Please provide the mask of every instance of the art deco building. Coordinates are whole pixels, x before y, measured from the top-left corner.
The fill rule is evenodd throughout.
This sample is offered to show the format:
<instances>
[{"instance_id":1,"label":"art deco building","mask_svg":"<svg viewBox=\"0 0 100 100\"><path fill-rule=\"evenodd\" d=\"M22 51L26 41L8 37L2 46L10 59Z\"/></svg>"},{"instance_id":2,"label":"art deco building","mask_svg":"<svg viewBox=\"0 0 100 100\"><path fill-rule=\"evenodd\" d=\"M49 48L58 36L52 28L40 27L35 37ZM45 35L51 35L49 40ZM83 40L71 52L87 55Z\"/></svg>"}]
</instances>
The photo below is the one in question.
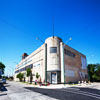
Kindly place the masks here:
<instances>
[{"instance_id":1,"label":"art deco building","mask_svg":"<svg viewBox=\"0 0 100 100\"><path fill-rule=\"evenodd\" d=\"M27 82L28 80L28 78L26 76L26 70L27 68L31 68L32 74L32 81L35 81L36 79L36 74L37 72L40 76L42 82L44 82L46 81L50 83L65 83L81 81L84 80L82 81L88 80L87 65L86 56L74 49L63 43L62 39L58 37L50 37L46 39L44 44L31 54L29 55L28 56L25 52L22 56L22 59L20 63L16 65L15 76L15 81L17 81L16 75L21 72L22 73L24 73L25 79Z\"/></svg>"}]
</instances>

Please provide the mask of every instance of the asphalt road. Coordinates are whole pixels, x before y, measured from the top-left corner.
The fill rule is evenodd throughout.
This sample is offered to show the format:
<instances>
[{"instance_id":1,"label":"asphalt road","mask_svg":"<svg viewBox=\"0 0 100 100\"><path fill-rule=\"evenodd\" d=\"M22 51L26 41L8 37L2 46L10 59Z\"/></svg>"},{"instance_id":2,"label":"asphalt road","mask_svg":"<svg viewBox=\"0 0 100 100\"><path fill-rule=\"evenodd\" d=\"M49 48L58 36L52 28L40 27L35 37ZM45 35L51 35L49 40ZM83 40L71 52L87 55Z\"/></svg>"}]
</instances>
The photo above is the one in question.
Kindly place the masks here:
<instances>
[{"instance_id":1,"label":"asphalt road","mask_svg":"<svg viewBox=\"0 0 100 100\"><path fill-rule=\"evenodd\" d=\"M40 93L44 95L49 96L53 98L55 98L61 100L100 100L100 91L99 90L84 88L68 88L64 89L66 88L60 89L45 89L41 88L43 89L39 88L27 87L25 88L28 89L32 91Z\"/></svg>"},{"instance_id":2,"label":"asphalt road","mask_svg":"<svg viewBox=\"0 0 100 100\"><path fill-rule=\"evenodd\" d=\"M42 94L32 91L28 89L24 89L29 86L27 85L22 83L16 82L10 82L9 80L8 84L5 84L5 89L7 90L4 90L4 91L0 93L0 100L56 100L56 99Z\"/></svg>"},{"instance_id":3,"label":"asphalt road","mask_svg":"<svg viewBox=\"0 0 100 100\"><path fill-rule=\"evenodd\" d=\"M100 100L100 90L93 89L87 88L82 88L76 87L78 88L73 87L71 88L55 89L47 89L39 88L31 87L27 85L27 86L24 84L16 82L7 82L9 83L5 85L7 86L5 86L7 90L4 95L0 95L0 100L24 100L22 99L27 100L51 100L49 99L54 100Z\"/></svg>"}]
</instances>

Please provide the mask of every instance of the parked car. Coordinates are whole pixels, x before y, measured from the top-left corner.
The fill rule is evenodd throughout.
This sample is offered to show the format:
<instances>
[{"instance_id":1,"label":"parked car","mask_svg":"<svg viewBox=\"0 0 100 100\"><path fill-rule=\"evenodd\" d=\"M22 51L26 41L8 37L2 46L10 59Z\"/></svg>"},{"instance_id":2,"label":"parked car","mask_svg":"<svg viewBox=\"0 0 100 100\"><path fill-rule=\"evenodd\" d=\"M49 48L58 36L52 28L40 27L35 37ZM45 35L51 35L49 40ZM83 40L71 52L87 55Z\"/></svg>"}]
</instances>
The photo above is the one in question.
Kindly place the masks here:
<instances>
[{"instance_id":1,"label":"parked car","mask_svg":"<svg viewBox=\"0 0 100 100\"><path fill-rule=\"evenodd\" d=\"M4 84L6 84L6 79L4 77L2 80L3 85Z\"/></svg>"}]
</instances>

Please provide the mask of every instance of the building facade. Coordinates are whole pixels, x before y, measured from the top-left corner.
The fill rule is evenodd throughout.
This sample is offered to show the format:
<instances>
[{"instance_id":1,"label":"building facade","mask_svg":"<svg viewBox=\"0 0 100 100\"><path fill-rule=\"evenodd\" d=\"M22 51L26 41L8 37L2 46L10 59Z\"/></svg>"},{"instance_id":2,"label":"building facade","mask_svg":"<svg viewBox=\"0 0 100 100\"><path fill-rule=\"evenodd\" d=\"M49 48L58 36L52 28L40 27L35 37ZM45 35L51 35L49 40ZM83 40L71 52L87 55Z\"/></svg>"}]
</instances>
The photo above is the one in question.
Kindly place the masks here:
<instances>
[{"instance_id":1,"label":"building facade","mask_svg":"<svg viewBox=\"0 0 100 100\"><path fill-rule=\"evenodd\" d=\"M20 63L16 65L15 76L15 81L19 81L18 80L16 77L17 74L21 72L22 73L24 73L25 81L28 81L28 77L26 77L26 70L27 68L31 68L32 74L32 81L35 81L36 79L36 74L37 72L40 76L40 81L44 82L48 81L47 82L54 84L52 83L65 83L81 81L86 81L88 80L87 65L86 56L76 50L72 48L67 45L64 44L61 38L57 37L50 37L46 39L44 44L31 54L29 55L28 56L25 52L22 56L22 59Z\"/></svg>"}]
</instances>

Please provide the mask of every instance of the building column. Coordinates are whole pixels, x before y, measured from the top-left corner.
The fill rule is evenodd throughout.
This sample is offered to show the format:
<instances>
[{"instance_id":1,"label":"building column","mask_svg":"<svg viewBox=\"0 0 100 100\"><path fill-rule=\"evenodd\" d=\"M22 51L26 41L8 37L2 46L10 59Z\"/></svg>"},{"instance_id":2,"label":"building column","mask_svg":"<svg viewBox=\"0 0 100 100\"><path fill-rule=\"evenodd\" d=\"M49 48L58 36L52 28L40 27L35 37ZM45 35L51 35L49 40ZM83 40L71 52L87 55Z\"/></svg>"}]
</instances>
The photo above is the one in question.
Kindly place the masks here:
<instances>
[{"instance_id":1,"label":"building column","mask_svg":"<svg viewBox=\"0 0 100 100\"><path fill-rule=\"evenodd\" d=\"M47 44L45 42L45 82L47 85Z\"/></svg>"},{"instance_id":2,"label":"building column","mask_svg":"<svg viewBox=\"0 0 100 100\"><path fill-rule=\"evenodd\" d=\"M65 83L65 71L64 58L64 45L61 41L60 46L60 51L61 59L60 57L61 61L61 83Z\"/></svg>"}]
</instances>

